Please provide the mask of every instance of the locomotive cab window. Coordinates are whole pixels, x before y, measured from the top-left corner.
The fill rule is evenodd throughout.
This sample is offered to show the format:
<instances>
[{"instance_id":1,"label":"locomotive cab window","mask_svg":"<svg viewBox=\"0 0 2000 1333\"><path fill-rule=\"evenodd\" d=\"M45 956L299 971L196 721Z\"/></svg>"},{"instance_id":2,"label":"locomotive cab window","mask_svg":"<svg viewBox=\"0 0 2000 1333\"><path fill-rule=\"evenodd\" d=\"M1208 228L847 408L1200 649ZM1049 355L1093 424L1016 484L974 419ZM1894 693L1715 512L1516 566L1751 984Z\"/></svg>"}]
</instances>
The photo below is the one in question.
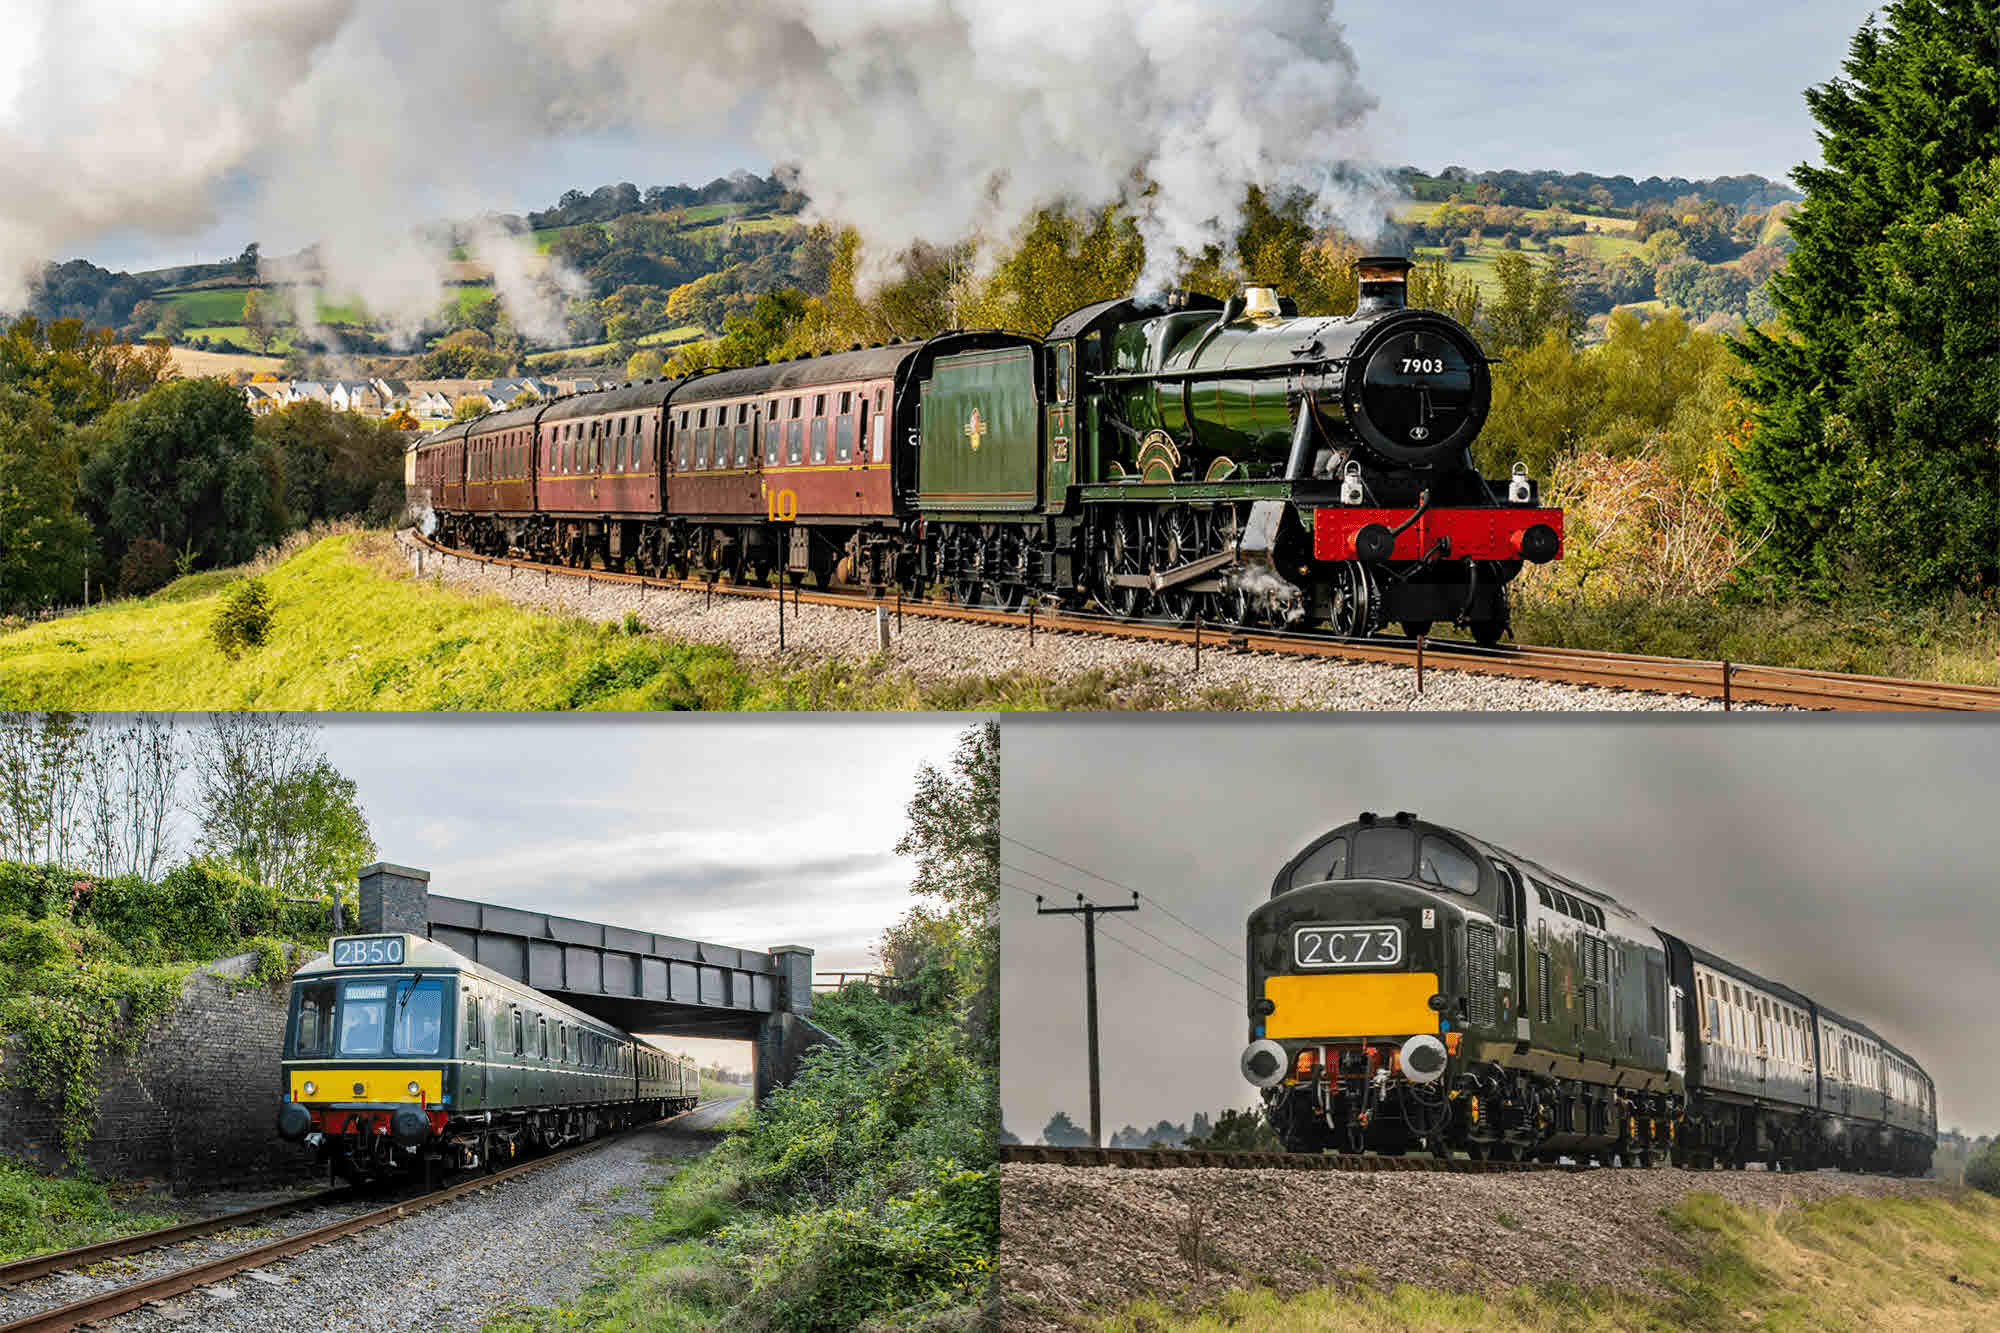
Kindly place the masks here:
<instances>
[{"instance_id":1,"label":"locomotive cab window","mask_svg":"<svg viewBox=\"0 0 2000 1333\"><path fill-rule=\"evenodd\" d=\"M1344 877L1347 860L1347 844L1345 838L1332 838L1313 849L1301 860L1290 876L1288 886L1292 888L1335 880Z\"/></svg>"},{"instance_id":2,"label":"locomotive cab window","mask_svg":"<svg viewBox=\"0 0 2000 1333\"><path fill-rule=\"evenodd\" d=\"M393 1049L397 1055L435 1055L440 1053L444 1002L442 983L437 977L399 985L396 1000L396 1015L393 1025Z\"/></svg>"},{"instance_id":3,"label":"locomotive cab window","mask_svg":"<svg viewBox=\"0 0 2000 1333\"><path fill-rule=\"evenodd\" d=\"M1517 914L1517 900L1521 893L1520 880L1512 868L1495 860L1493 866L1499 881L1499 899L1495 915L1498 925L1509 926L1516 924Z\"/></svg>"},{"instance_id":4,"label":"locomotive cab window","mask_svg":"<svg viewBox=\"0 0 2000 1333\"><path fill-rule=\"evenodd\" d=\"M1415 852L1415 837L1409 829L1397 827L1366 827L1355 834L1351 855L1350 878L1408 879L1412 877Z\"/></svg>"},{"instance_id":5,"label":"locomotive cab window","mask_svg":"<svg viewBox=\"0 0 2000 1333\"><path fill-rule=\"evenodd\" d=\"M1480 886L1476 860L1442 838L1426 836L1420 846L1418 873L1421 880L1467 895L1476 895Z\"/></svg>"}]
</instances>

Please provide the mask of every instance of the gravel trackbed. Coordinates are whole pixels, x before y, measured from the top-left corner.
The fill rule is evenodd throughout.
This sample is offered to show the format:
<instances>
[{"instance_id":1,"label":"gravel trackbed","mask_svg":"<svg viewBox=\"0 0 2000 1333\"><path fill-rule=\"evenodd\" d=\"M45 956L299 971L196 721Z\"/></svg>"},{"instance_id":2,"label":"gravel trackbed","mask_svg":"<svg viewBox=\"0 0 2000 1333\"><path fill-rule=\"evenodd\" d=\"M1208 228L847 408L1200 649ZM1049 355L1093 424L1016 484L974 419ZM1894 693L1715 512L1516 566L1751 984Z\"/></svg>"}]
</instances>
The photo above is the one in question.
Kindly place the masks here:
<instances>
[{"instance_id":1,"label":"gravel trackbed","mask_svg":"<svg viewBox=\"0 0 2000 1333\"><path fill-rule=\"evenodd\" d=\"M1735 1203L1767 1207L1816 1201L1837 1194L1924 1193L1951 1189L1941 1183L1825 1173L1783 1174L1670 1169L1471 1175L1200 1169L1139 1170L1012 1165L1002 1167L1002 1239L997 1264L1007 1329L1061 1331L1078 1315L1108 1312L1143 1296L1179 1297L1193 1288L1193 1226L1199 1218L1204 1294L1261 1280L1287 1293L1323 1285L1337 1274L1367 1267L1382 1281L1460 1288L1502 1288L1542 1280L1575 1280L1647 1288L1649 1270L1688 1262L1694 1255L1663 1220L1662 1211L1690 1192L1712 1191Z\"/></svg>"}]
</instances>

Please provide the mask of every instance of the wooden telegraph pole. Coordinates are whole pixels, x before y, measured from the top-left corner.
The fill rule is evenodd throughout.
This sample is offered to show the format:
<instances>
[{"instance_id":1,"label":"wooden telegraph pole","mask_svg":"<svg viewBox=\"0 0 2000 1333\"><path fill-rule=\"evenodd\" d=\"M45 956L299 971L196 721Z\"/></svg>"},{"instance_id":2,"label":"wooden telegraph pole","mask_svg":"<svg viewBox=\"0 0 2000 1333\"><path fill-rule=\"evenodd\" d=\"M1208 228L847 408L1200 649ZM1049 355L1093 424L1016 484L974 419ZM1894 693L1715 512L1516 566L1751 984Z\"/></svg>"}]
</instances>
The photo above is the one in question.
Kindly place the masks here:
<instances>
[{"instance_id":1,"label":"wooden telegraph pole","mask_svg":"<svg viewBox=\"0 0 2000 1333\"><path fill-rule=\"evenodd\" d=\"M1060 915L1081 916L1084 926L1089 1076L1089 1115L1092 1147L1102 1147L1100 1081L1095 953L1095 917L1102 913L1137 911L1139 906L1138 895L1135 890L1131 904L1118 906L1101 906L1087 902L1079 892L1077 906L1053 909L1042 907L1042 895L1036 895L1037 915Z\"/></svg>"}]
</instances>

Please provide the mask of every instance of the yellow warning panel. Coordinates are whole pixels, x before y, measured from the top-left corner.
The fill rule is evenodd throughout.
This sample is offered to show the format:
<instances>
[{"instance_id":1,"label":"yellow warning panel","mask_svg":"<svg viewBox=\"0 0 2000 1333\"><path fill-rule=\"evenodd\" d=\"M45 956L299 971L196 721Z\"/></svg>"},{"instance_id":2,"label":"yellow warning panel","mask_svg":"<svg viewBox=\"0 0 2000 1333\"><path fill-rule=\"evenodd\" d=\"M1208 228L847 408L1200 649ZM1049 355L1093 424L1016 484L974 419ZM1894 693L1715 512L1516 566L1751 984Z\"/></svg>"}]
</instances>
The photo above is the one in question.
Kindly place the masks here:
<instances>
[{"instance_id":1,"label":"yellow warning panel","mask_svg":"<svg viewBox=\"0 0 2000 1333\"><path fill-rule=\"evenodd\" d=\"M441 1102L442 1070L405 1067L390 1069L356 1069L352 1068L294 1069L289 1072L291 1100L308 1103L393 1102L423 1103L434 1106ZM410 1093L410 1084L417 1084L417 1093ZM310 1092L305 1089L307 1082L314 1085Z\"/></svg>"},{"instance_id":2,"label":"yellow warning panel","mask_svg":"<svg viewBox=\"0 0 2000 1333\"><path fill-rule=\"evenodd\" d=\"M1438 1018L1427 1002L1439 991L1437 974L1400 972L1270 976L1264 981L1265 998L1275 1006L1265 1021L1265 1036L1275 1039L1328 1039L1399 1036L1436 1031Z\"/></svg>"}]
</instances>

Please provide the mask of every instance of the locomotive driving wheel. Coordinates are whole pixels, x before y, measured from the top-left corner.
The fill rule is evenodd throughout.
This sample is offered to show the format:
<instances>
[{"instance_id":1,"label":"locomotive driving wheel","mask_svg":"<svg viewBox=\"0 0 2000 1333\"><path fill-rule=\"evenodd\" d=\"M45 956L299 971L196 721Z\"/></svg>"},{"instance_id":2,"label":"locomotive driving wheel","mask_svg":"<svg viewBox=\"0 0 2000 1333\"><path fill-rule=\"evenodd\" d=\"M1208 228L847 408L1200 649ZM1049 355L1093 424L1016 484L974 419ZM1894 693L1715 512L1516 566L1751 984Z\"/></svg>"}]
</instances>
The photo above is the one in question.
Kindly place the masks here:
<instances>
[{"instance_id":1,"label":"locomotive driving wheel","mask_svg":"<svg viewBox=\"0 0 2000 1333\"><path fill-rule=\"evenodd\" d=\"M1163 515L1157 525L1157 566L1163 570L1171 570L1192 562L1204 554L1204 526L1197 515L1184 507L1176 506ZM1159 610L1165 618L1177 623L1192 620L1199 601L1198 595L1188 590L1187 583L1162 590L1155 595Z\"/></svg>"},{"instance_id":2,"label":"locomotive driving wheel","mask_svg":"<svg viewBox=\"0 0 2000 1333\"><path fill-rule=\"evenodd\" d=\"M1144 572L1142 553L1144 543L1138 514L1120 511L1110 518L1101 537L1096 559L1096 591L1099 602L1114 616L1125 619L1138 618L1149 595L1140 587L1115 584L1114 579L1121 575L1136 575Z\"/></svg>"},{"instance_id":3,"label":"locomotive driving wheel","mask_svg":"<svg viewBox=\"0 0 2000 1333\"><path fill-rule=\"evenodd\" d=\"M1381 626L1381 600L1375 578L1364 563L1357 561L1342 561L1336 567L1331 586L1332 602L1329 620L1334 633L1344 637L1361 638L1374 634Z\"/></svg>"},{"instance_id":4,"label":"locomotive driving wheel","mask_svg":"<svg viewBox=\"0 0 2000 1333\"><path fill-rule=\"evenodd\" d=\"M948 571L948 587L955 604L968 607L980 604L985 596L987 585L984 575L984 550L976 528L953 526L946 537L945 566Z\"/></svg>"}]
</instances>

